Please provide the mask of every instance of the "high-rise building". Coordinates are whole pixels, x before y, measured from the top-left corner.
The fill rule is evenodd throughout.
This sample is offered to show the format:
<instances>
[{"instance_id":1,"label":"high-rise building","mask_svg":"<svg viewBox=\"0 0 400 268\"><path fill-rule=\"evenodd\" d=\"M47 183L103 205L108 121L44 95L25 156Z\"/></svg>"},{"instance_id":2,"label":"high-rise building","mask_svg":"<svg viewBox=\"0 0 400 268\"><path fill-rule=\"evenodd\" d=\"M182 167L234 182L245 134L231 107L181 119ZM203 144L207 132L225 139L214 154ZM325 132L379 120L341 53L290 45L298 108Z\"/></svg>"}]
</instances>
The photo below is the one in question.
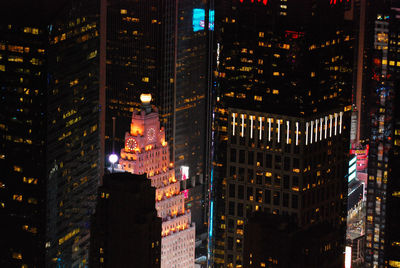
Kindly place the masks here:
<instances>
[{"instance_id":1,"label":"high-rise building","mask_svg":"<svg viewBox=\"0 0 400 268\"><path fill-rule=\"evenodd\" d=\"M145 175L133 175L129 173L115 173L104 176L103 183L99 188L96 211L92 217L91 230L90 261L90 267L144 267L155 268L160 267L161 253L161 219L157 217L157 212L155 208L155 188L151 187L150 182Z\"/></svg>"},{"instance_id":2,"label":"high-rise building","mask_svg":"<svg viewBox=\"0 0 400 268\"><path fill-rule=\"evenodd\" d=\"M90 226L90 218L94 210L101 170L100 166L100 146L99 77L99 6L97 1L68 1L58 13L56 18L48 26L49 37L47 81L48 85L47 126L47 172L48 176L47 189L47 262L70 267L83 267L88 265Z\"/></svg>"},{"instance_id":3,"label":"high-rise building","mask_svg":"<svg viewBox=\"0 0 400 268\"><path fill-rule=\"evenodd\" d=\"M400 52L398 44L400 35L399 27L400 7L400 1L374 1L368 2L366 13L365 37L366 57L365 68L367 75L366 89L369 95L370 129L368 169L368 177L366 215L366 238L365 267L400 267L399 248L399 220L397 211L399 203L398 160L399 147L400 143L399 136L399 114L397 108L399 104L398 86L400 79Z\"/></svg>"},{"instance_id":4,"label":"high-rise building","mask_svg":"<svg viewBox=\"0 0 400 268\"><path fill-rule=\"evenodd\" d=\"M175 109L175 82L176 16L176 1L156 0L145 1L123 0L105 0L103 8L106 14L105 30L106 48L106 103L107 107L106 114L106 154L111 153L111 139L113 138L112 117L116 118L115 148L124 148L124 141L119 138L124 136L125 126L129 124L133 110L139 110L141 104L139 99L140 93L151 93L157 106L160 110L161 121L166 130L166 137L172 152L173 148Z\"/></svg>"},{"instance_id":5,"label":"high-rise building","mask_svg":"<svg viewBox=\"0 0 400 268\"><path fill-rule=\"evenodd\" d=\"M196 231L202 233L206 231L205 196L206 189L205 178L205 138L207 117L206 108L208 60L207 34L208 30L205 26L207 4L199 0L194 1L190 0L178 1L176 73L176 102L175 145L175 161L176 172L180 172L184 171L187 176L182 186L190 192L187 201L187 205L190 206L192 214L192 220L196 222Z\"/></svg>"},{"instance_id":6,"label":"high-rise building","mask_svg":"<svg viewBox=\"0 0 400 268\"><path fill-rule=\"evenodd\" d=\"M184 201L185 197L184 193L180 191L180 180L176 178L173 163L170 162L169 148L165 138L165 130L160 125L158 110L155 106L150 106L151 95L147 94L141 94L142 106L142 110L133 112L130 127L130 131L125 133L125 146L121 150L121 158L119 162L120 168L128 172L135 174L147 174L148 179L151 180L151 185L156 188L156 192L155 197L158 216L162 218L161 249L161 268L178 267L194 267L195 235L195 226L191 222L191 215L190 210L186 210Z\"/></svg>"},{"instance_id":7,"label":"high-rise building","mask_svg":"<svg viewBox=\"0 0 400 268\"><path fill-rule=\"evenodd\" d=\"M212 193L210 204L210 225L209 236L212 246L209 250L211 264L215 267L235 267L245 265L243 253L244 225L249 214L258 211L292 217L301 230L306 231L323 222L328 222L331 232L339 235L340 247L327 249L342 263L345 241L346 205L348 157L352 84L353 51L352 24L347 18L348 6L346 1L220 1L215 5L216 13L215 25L216 43L215 83L217 104L215 108L214 139L215 162L211 173Z\"/></svg>"},{"instance_id":8,"label":"high-rise building","mask_svg":"<svg viewBox=\"0 0 400 268\"><path fill-rule=\"evenodd\" d=\"M43 0L33 4L21 0L11 4L2 3L1 44L1 81L3 106L1 124L3 132L2 139L2 166L5 175L2 180L1 201L5 217L4 236L13 240L2 240L2 251L6 256L0 260L8 267L15 265L44 267L46 262L49 267L59 264L74 267L80 267L87 265L90 219L94 206L100 172L99 95L99 41L98 6L96 1L59 1L53 4Z\"/></svg>"},{"instance_id":9,"label":"high-rise building","mask_svg":"<svg viewBox=\"0 0 400 268\"><path fill-rule=\"evenodd\" d=\"M0 167L1 171L0 186L0 255L0 267L44 267L45 253L45 211L46 189L46 122L47 118L46 107L46 101L47 89L46 85L47 47L47 30L43 21L39 19L41 12L31 5L31 9L39 13L30 20L24 18L25 10L16 8L20 5L12 6L1 3L0 10L0 101Z\"/></svg>"}]
</instances>

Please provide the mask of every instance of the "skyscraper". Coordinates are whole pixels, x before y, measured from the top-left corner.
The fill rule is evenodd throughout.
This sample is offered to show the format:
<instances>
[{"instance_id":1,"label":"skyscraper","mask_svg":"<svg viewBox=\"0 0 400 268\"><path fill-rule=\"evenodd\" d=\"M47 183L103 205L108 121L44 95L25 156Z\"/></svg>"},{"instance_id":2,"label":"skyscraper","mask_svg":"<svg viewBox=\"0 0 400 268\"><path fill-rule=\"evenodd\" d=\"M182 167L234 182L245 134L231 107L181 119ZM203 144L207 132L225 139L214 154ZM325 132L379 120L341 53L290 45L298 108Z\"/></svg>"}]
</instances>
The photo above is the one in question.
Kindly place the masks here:
<instances>
[{"instance_id":1,"label":"skyscraper","mask_svg":"<svg viewBox=\"0 0 400 268\"><path fill-rule=\"evenodd\" d=\"M155 197L158 216L162 218L161 249L161 267L194 267L195 226L191 222L191 215L190 210L186 210L184 201L185 197L180 190L180 180L176 178L173 165L170 161L169 148L165 138L165 129L160 127L160 123L158 109L150 105L151 95L147 94L141 94L142 108L139 112L135 111L132 115L130 127L130 131L125 133L125 147L121 149L121 158L119 162L121 169L134 174L146 174L151 181L151 185L156 188L156 192Z\"/></svg>"},{"instance_id":2,"label":"skyscraper","mask_svg":"<svg viewBox=\"0 0 400 268\"><path fill-rule=\"evenodd\" d=\"M139 110L140 106L139 97L141 93L151 93L155 103L160 109L161 122L166 131L166 136L170 146L170 150L173 150L175 101L175 83L176 15L176 1L156 0L147 1L119 0L108 0L103 2L105 11L105 37L107 41L106 48L106 103L107 107L106 114L106 154L111 153L112 125L112 117L116 117L116 130L115 139L117 148L123 148L124 141L119 138L124 136L124 126L129 124L131 115L134 109Z\"/></svg>"},{"instance_id":3,"label":"skyscraper","mask_svg":"<svg viewBox=\"0 0 400 268\"><path fill-rule=\"evenodd\" d=\"M351 106L353 53L353 40L350 35L352 24L345 19L346 2L315 1L220 1L216 7L215 31L217 36L215 81L217 104L215 108L215 163L212 173L212 195L210 211L210 226L209 237L214 245L209 251L213 267L233 267L243 265L243 252L244 226L247 216L255 210L274 214L291 216L303 231L323 222L328 222L333 234L341 234L341 250L334 250L338 260L343 260L345 233L345 202L347 187L345 176L348 163L347 150L349 143L349 122Z\"/></svg>"},{"instance_id":4,"label":"skyscraper","mask_svg":"<svg viewBox=\"0 0 400 268\"><path fill-rule=\"evenodd\" d=\"M100 173L99 94L99 57L98 6L96 1L59 1L53 4L43 0L33 4L21 0L11 4L2 3L2 16L1 53L2 77L1 81L3 108L1 123L4 131L1 154L6 175L2 181L4 196L1 197L5 215L4 237L11 237L10 241L4 239L5 245L2 250L7 256L1 259L7 266L15 264L19 266L45 266L45 254L48 266L59 264L70 266L82 266L87 264L89 228L90 215L93 210Z\"/></svg>"},{"instance_id":5,"label":"skyscraper","mask_svg":"<svg viewBox=\"0 0 400 268\"><path fill-rule=\"evenodd\" d=\"M90 267L144 267L155 268L160 267L161 253L161 219L157 217L157 212L155 208L155 188L151 187L150 182L145 175L133 175L129 173L114 173L106 175L103 179L103 185L99 189L96 211L92 218L91 230L90 263Z\"/></svg>"},{"instance_id":6,"label":"skyscraper","mask_svg":"<svg viewBox=\"0 0 400 268\"><path fill-rule=\"evenodd\" d=\"M23 17L28 15L15 6L6 5L2 3L0 8L1 12L0 33L0 87L1 91L0 124L0 166L2 174L0 180L0 237L0 266L5 267L38 266L44 266L45 254L45 211L46 189L46 123L47 119L46 104L47 32L44 21L40 20L40 11L31 6L39 14L29 20Z\"/></svg>"},{"instance_id":7,"label":"skyscraper","mask_svg":"<svg viewBox=\"0 0 400 268\"><path fill-rule=\"evenodd\" d=\"M366 235L366 248L365 257L366 267L399 267L400 263L398 246L399 242L398 217L395 211L398 209L399 196L398 169L396 165L398 161L399 132L399 116L397 108L399 103L398 89L399 81L400 51L398 46L399 36L400 1L373 1L368 4L366 14L366 61L365 65L368 73L367 91L370 97L370 144L368 168Z\"/></svg>"}]
</instances>

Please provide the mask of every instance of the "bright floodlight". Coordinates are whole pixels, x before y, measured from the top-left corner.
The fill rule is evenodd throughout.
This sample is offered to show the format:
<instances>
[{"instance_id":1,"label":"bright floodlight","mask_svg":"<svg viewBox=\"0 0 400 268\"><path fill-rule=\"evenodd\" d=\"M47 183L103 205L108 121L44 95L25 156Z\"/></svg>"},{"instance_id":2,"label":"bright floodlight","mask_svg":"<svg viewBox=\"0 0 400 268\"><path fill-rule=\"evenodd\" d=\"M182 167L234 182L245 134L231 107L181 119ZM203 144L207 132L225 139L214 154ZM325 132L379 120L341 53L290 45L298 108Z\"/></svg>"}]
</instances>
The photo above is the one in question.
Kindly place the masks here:
<instances>
[{"instance_id":1,"label":"bright floodlight","mask_svg":"<svg viewBox=\"0 0 400 268\"><path fill-rule=\"evenodd\" d=\"M147 104L151 102L152 98L151 94L141 94L140 97L140 99L143 104Z\"/></svg>"},{"instance_id":2,"label":"bright floodlight","mask_svg":"<svg viewBox=\"0 0 400 268\"><path fill-rule=\"evenodd\" d=\"M113 164L115 164L118 160L118 156L116 154L113 154L109 155L109 161Z\"/></svg>"}]
</instances>

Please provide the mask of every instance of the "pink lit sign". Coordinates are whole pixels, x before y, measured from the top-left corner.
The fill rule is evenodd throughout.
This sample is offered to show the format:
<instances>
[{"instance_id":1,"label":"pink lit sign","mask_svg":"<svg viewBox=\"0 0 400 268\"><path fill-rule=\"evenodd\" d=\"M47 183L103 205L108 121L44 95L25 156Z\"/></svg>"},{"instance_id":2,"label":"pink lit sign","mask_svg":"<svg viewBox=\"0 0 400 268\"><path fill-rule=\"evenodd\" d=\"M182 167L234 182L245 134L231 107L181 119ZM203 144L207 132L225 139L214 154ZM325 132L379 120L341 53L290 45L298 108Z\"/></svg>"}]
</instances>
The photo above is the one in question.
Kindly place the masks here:
<instances>
[{"instance_id":1,"label":"pink lit sign","mask_svg":"<svg viewBox=\"0 0 400 268\"><path fill-rule=\"evenodd\" d=\"M188 197L188 193L189 193L188 189L184 190L181 192L184 194L184 198L187 199Z\"/></svg>"}]
</instances>

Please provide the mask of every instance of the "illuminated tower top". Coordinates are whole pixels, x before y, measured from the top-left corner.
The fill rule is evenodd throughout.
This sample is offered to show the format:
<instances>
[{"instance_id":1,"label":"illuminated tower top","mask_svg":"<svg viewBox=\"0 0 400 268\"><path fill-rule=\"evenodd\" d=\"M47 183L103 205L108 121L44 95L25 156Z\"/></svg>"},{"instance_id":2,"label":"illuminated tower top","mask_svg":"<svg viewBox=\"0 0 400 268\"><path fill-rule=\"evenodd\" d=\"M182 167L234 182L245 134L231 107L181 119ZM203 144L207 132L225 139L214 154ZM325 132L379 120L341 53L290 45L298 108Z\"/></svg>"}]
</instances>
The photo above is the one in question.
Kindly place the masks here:
<instances>
[{"instance_id":1,"label":"illuminated tower top","mask_svg":"<svg viewBox=\"0 0 400 268\"><path fill-rule=\"evenodd\" d=\"M172 267L181 268L192 268L194 264L195 226L191 222L191 215L190 210L185 210L184 200L185 196L180 190L180 183L175 176L173 163L170 163L169 149L165 140L165 131L160 125L158 110L150 104L151 98L150 94L141 94L142 109L133 113L131 122L130 131L125 133L125 146L121 150L120 168L128 172L135 174L142 174L146 173L149 180L151 180L151 185L156 188L155 195L157 215L162 219L161 262L161 268L168 268Z\"/></svg>"}]
</instances>

